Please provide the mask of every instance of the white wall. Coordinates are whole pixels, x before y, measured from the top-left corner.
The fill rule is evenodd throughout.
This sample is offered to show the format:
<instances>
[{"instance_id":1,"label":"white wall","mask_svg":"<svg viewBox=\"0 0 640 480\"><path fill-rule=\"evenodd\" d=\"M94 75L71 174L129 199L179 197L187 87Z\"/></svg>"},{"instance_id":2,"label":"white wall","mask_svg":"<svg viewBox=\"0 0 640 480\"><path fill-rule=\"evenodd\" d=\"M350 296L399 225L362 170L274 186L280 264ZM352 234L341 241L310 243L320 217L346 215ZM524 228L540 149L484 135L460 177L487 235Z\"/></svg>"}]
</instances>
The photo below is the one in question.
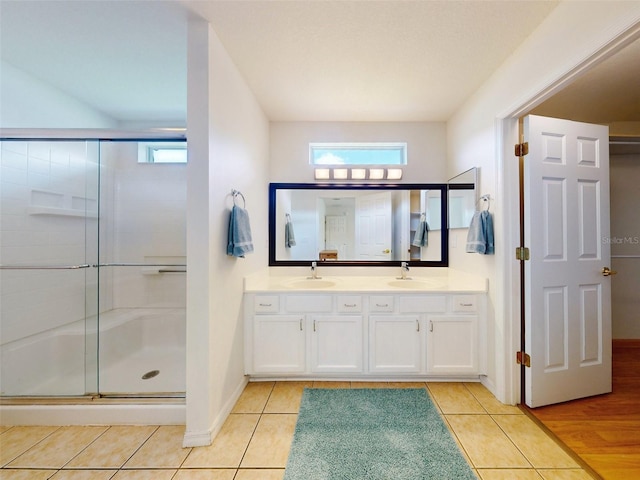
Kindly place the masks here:
<instances>
[{"instance_id":1,"label":"white wall","mask_svg":"<svg viewBox=\"0 0 640 480\"><path fill-rule=\"evenodd\" d=\"M640 257L640 222L638 218L638 207L640 203L640 154L630 154L626 155L611 155L610 160L611 229L611 255L628 255ZM611 268L619 273L612 277L612 333L614 339L635 339L640 338L640 319L638 315L640 308L640 298L637 294L640 290L640 258L612 258Z\"/></svg>"},{"instance_id":2,"label":"white wall","mask_svg":"<svg viewBox=\"0 0 640 480\"><path fill-rule=\"evenodd\" d=\"M268 265L268 225L267 196L269 123L256 100L211 27L206 22L195 20L189 23L188 44L188 133L189 163L187 169L188 194L187 205L187 265L187 423L184 446L207 445L219 430L245 384L243 368L243 319L242 315L243 277ZM227 257L226 250L228 221L232 202L231 189L243 192L250 217L255 252L243 258Z\"/></svg>"},{"instance_id":3,"label":"white wall","mask_svg":"<svg viewBox=\"0 0 640 480\"><path fill-rule=\"evenodd\" d=\"M315 182L313 168L309 163L309 142L407 142L407 164L404 168L402 183L440 183L446 181L446 139L445 124L441 122L396 122L392 123L376 122L272 122L270 130L270 164L269 181L276 182L311 183Z\"/></svg>"},{"instance_id":4,"label":"white wall","mask_svg":"<svg viewBox=\"0 0 640 480\"><path fill-rule=\"evenodd\" d=\"M517 267L513 252L517 242L518 221L517 162L513 154L513 146L517 141L517 122L513 120L502 122L502 118L509 118L524 113L534 106L532 100L539 102L570 80L583 65L598 59L596 53L617 47L615 41L640 23L640 2L562 2L493 75L456 113L447 124L447 152L450 177L474 166L480 167L479 194L491 194L496 234L496 256L464 255L457 252L451 256L451 267L479 272L489 277L490 313L489 351L495 351L495 356L489 364L490 373L486 383L502 401L510 403L517 401L519 388L518 371L512 358L519 346L519 303Z\"/></svg>"},{"instance_id":5,"label":"white wall","mask_svg":"<svg viewBox=\"0 0 640 480\"><path fill-rule=\"evenodd\" d=\"M114 119L96 110L77 99L49 85L21 70L5 62L0 61L0 128L114 128L118 125Z\"/></svg>"}]
</instances>

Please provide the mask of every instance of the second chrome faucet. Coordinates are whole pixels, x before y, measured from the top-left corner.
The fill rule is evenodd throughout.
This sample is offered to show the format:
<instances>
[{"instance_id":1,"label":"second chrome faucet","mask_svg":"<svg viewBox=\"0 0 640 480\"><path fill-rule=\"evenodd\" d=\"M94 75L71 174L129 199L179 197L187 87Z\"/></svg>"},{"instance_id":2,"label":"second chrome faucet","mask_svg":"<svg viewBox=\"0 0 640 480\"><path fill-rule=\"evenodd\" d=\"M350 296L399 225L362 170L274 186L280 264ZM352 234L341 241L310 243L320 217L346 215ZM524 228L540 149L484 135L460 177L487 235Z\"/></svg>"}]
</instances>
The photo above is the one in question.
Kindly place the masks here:
<instances>
[{"instance_id":1,"label":"second chrome faucet","mask_svg":"<svg viewBox=\"0 0 640 480\"><path fill-rule=\"evenodd\" d=\"M315 261L314 260L311 264L311 276L307 278L312 279L320 279L322 278L317 275L317 262Z\"/></svg>"},{"instance_id":2,"label":"second chrome faucet","mask_svg":"<svg viewBox=\"0 0 640 480\"><path fill-rule=\"evenodd\" d=\"M409 271L409 267L407 262L401 262L401 276L396 278L399 279L406 280L410 280L411 278L407 276L407 275Z\"/></svg>"}]
</instances>

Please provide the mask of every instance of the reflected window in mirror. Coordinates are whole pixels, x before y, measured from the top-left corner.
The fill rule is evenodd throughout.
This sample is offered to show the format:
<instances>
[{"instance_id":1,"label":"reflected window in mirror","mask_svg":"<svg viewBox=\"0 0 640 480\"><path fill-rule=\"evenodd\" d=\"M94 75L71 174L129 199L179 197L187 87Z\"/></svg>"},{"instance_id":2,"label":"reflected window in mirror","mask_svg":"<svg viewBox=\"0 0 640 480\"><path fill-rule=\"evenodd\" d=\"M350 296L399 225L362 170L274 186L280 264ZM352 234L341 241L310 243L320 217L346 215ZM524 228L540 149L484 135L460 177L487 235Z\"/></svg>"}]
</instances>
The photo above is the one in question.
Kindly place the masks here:
<instances>
[{"instance_id":1,"label":"reflected window in mirror","mask_svg":"<svg viewBox=\"0 0 640 480\"><path fill-rule=\"evenodd\" d=\"M432 266L448 266L448 232L443 220L447 218L446 184L347 185L305 184L270 184L269 195L269 261L271 266L306 265L313 261L319 261L326 265L398 265L405 260L413 265Z\"/></svg>"}]
</instances>

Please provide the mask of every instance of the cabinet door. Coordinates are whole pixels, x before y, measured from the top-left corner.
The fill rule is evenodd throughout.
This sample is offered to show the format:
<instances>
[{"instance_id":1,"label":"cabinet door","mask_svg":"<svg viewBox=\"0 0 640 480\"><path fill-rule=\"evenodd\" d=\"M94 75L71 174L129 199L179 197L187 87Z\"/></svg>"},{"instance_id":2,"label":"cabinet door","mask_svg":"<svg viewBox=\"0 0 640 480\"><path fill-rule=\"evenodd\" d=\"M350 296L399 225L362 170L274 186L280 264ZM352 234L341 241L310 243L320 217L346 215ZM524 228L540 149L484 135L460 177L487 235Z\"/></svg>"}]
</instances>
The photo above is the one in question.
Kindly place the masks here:
<instances>
[{"instance_id":1,"label":"cabinet door","mask_svg":"<svg viewBox=\"0 0 640 480\"><path fill-rule=\"evenodd\" d=\"M253 373L303 373L306 369L306 358L304 322L304 315L258 315L254 317L253 328Z\"/></svg>"},{"instance_id":2,"label":"cabinet door","mask_svg":"<svg viewBox=\"0 0 640 480\"><path fill-rule=\"evenodd\" d=\"M474 315L445 315L441 316L428 316L427 346L427 370L429 374L478 374L478 338L477 331L478 317Z\"/></svg>"},{"instance_id":3,"label":"cabinet door","mask_svg":"<svg viewBox=\"0 0 640 480\"><path fill-rule=\"evenodd\" d=\"M394 372L405 373L420 373L423 369L422 353L423 335L421 331L420 318L416 315L371 315L369 319L370 337L370 373L390 373Z\"/></svg>"},{"instance_id":4,"label":"cabinet door","mask_svg":"<svg viewBox=\"0 0 640 480\"><path fill-rule=\"evenodd\" d=\"M318 315L311 318L312 323L311 328L311 355L312 359L311 370L315 372L363 372L363 321L361 315Z\"/></svg>"}]
</instances>

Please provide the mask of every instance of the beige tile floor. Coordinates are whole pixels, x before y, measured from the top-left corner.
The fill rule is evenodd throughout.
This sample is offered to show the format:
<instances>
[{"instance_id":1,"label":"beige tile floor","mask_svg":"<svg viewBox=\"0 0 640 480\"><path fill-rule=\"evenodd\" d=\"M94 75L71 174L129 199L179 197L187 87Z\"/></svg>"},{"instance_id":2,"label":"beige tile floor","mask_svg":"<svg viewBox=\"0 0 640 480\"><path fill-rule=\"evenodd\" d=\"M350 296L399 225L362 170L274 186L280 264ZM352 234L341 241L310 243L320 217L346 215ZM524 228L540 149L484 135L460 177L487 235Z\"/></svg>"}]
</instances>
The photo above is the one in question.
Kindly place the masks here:
<instances>
[{"instance_id":1,"label":"beige tile floor","mask_svg":"<svg viewBox=\"0 0 640 480\"><path fill-rule=\"evenodd\" d=\"M329 388L427 388L455 436L462 451L479 478L485 480L580 480L594 478L517 407L501 405L481 384L473 383L265 382L248 384L219 434L210 447L181 448L184 426L124 426L0 427L0 479L107 480L282 480L294 429L304 387Z\"/></svg>"}]
</instances>

